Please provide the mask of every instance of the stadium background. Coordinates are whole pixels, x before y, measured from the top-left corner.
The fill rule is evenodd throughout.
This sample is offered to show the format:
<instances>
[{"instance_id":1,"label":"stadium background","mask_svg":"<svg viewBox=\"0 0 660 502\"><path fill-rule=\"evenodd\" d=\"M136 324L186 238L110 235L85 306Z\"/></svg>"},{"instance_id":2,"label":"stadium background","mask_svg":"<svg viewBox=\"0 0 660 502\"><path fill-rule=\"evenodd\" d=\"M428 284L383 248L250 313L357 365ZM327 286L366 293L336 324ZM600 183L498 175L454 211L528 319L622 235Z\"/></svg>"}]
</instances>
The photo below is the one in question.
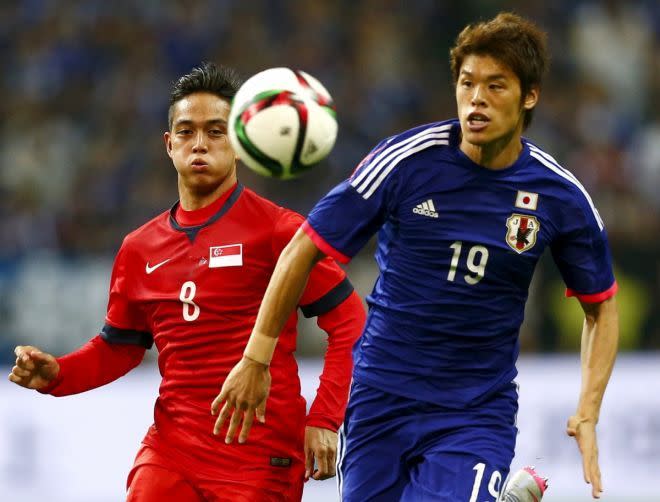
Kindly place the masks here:
<instances>
[{"instance_id":1,"label":"stadium background","mask_svg":"<svg viewBox=\"0 0 660 502\"><path fill-rule=\"evenodd\" d=\"M312 174L288 183L257 177L241 166L238 177L257 192L303 213L336 182L340 181L380 138L420 123L452 117L455 111L447 51L464 23L490 17L504 8L532 17L549 33L552 64L529 136L577 175L592 195L608 228L620 288L622 356L613 376L614 389L606 395L602 425L605 486L614 478L614 500L660 500L660 491L650 486L650 473L660 468L660 175L660 4L653 1L504 1L364 0L72 1L25 0L0 3L0 363L9 373L15 344L32 343L56 354L70 351L98 332L103 320L111 262L123 236L176 201L176 176L162 144L169 88L174 79L204 59L234 66L245 77L273 65L301 68L320 79L335 97L340 125L338 143L330 158ZM132 377L85 396L57 401L14 389L9 382L0 383L0 500L35 500L46 486L53 500L121 500L121 485L150 415L158 381L152 353ZM546 500L588 500L573 445L562 437L563 423L577 400L580 311L576 301L562 298L563 287L550 259L543 260L537 271L521 336L521 448L527 448L521 462L547 463L557 483ZM324 340L311 323L303 324L299 347L306 387L312 392ZM375 273L371 248L365 249L347 269L361 294L368 294ZM332 481L307 490L305 499L334 500ZM528 416L534 436L525 436L522 416Z\"/></svg>"}]
</instances>

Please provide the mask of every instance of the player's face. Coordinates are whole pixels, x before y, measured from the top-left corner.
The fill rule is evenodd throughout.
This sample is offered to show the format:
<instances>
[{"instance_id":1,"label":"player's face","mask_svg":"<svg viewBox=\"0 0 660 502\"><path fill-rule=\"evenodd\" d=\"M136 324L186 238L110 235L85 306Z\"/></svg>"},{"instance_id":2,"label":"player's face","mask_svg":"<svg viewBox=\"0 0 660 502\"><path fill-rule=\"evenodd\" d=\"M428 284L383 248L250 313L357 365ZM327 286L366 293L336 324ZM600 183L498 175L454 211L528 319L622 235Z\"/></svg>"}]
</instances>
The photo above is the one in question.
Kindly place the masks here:
<instances>
[{"instance_id":1,"label":"player's face","mask_svg":"<svg viewBox=\"0 0 660 502\"><path fill-rule=\"evenodd\" d=\"M514 142L519 145L519 138L522 133L524 111L534 107L538 99L538 89L533 89L521 100L521 90L519 78L512 70L491 56L473 54L466 57L461 67L456 86L456 97L459 117L463 138L461 147L480 147L497 146L501 149Z\"/></svg>"},{"instance_id":2,"label":"player's face","mask_svg":"<svg viewBox=\"0 0 660 502\"><path fill-rule=\"evenodd\" d=\"M227 122L231 106L228 101L210 93L198 92L187 96L173 105L171 130L165 133L164 137L168 153L178 173L180 191L184 191L192 197L205 197L223 191L234 183L236 178L236 156L231 146L227 132Z\"/></svg>"}]
</instances>

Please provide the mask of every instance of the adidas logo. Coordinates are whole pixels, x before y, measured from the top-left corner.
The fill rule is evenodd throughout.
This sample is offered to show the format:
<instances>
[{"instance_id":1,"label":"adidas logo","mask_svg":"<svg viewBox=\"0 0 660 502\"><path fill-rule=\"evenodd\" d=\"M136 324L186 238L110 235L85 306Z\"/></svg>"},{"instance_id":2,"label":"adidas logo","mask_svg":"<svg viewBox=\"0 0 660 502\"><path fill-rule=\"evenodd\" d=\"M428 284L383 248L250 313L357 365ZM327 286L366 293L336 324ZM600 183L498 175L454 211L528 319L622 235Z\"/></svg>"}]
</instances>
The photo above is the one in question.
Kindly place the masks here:
<instances>
[{"instance_id":1,"label":"adidas logo","mask_svg":"<svg viewBox=\"0 0 660 502\"><path fill-rule=\"evenodd\" d=\"M438 218L439 216L435 209L432 199L428 199L428 200L418 205L413 208L413 213L422 215L434 218Z\"/></svg>"}]
</instances>

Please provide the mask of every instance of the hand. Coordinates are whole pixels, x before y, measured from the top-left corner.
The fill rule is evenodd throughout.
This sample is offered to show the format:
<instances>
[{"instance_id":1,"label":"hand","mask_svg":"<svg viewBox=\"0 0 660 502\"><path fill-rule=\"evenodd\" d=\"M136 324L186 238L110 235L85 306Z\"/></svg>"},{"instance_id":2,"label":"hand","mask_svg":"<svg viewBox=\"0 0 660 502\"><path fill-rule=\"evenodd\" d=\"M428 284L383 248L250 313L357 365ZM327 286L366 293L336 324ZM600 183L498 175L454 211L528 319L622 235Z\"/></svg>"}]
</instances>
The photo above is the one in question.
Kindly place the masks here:
<instances>
[{"instance_id":1,"label":"hand","mask_svg":"<svg viewBox=\"0 0 660 502\"><path fill-rule=\"evenodd\" d=\"M32 346L17 346L14 351L16 355L15 365L8 377L9 380L25 388L39 390L47 386L56 378L59 373L60 367L55 358L50 354L41 351L37 348Z\"/></svg>"},{"instance_id":2,"label":"hand","mask_svg":"<svg viewBox=\"0 0 660 502\"><path fill-rule=\"evenodd\" d=\"M212 415L216 415L222 402L225 402L215 423L213 434L218 435L226 419L231 415L229 426L225 439L225 443L230 444L233 440L237 429L242 421L243 423L238 440L239 443L244 443L247 439L255 414L260 423L265 423L265 407L271 381L271 376L267 365L243 357L230 372L221 389L220 393L213 402L211 408Z\"/></svg>"},{"instance_id":3,"label":"hand","mask_svg":"<svg viewBox=\"0 0 660 502\"><path fill-rule=\"evenodd\" d=\"M567 430L568 435L575 438L582 457L583 465L583 473L585 482L592 484L592 494L593 498L600 498L602 491L601 474L599 469L597 439L595 429L596 425L594 421L575 416L571 416L568 421Z\"/></svg>"},{"instance_id":4,"label":"hand","mask_svg":"<svg viewBox=\"0 0 660 502\"><path fill-rule=\"evenodd\" d=\"M305 481L309 480L310 477L316 480L324 480L335 476L336 472L337 433L327 429L317 427L307 426L305 430L305 460L306 464ZM315 459L318 469L314 470Z\"/></svg>"}]
</instances>

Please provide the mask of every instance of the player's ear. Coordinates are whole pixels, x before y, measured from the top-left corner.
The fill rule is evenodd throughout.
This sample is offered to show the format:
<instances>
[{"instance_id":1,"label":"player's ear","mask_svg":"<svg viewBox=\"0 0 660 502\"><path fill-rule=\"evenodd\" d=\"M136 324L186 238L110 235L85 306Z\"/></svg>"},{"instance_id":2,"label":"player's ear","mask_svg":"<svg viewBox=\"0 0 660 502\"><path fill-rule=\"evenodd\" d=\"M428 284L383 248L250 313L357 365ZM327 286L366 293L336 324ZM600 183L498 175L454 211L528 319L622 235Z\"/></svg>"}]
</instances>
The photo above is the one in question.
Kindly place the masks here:
<instances>
[{"instance_id":1,"label":"player's ear","mask_svg":"<svg viewBox=\"0 0 660 502\"><path fill-rule=\"evenodd\" d=\"M172 148L171 135L169 131L166 131L163 136L164 141L166 148L167 153L170 158L172 157Z\"/></svg>"},{"instance_id":2,"label":"player's ear","mask_svg":"<svg viewBox=\"0 0 660 502\"><path fill-rule=\"evenodd\" d=\"M538 101L540 93L540 90L538 86L534 86L530 88L530 89L524 99L523 103L523 107L525 110L529 110L533 109L536 105Z\"/></svg>"}]
</instances>

